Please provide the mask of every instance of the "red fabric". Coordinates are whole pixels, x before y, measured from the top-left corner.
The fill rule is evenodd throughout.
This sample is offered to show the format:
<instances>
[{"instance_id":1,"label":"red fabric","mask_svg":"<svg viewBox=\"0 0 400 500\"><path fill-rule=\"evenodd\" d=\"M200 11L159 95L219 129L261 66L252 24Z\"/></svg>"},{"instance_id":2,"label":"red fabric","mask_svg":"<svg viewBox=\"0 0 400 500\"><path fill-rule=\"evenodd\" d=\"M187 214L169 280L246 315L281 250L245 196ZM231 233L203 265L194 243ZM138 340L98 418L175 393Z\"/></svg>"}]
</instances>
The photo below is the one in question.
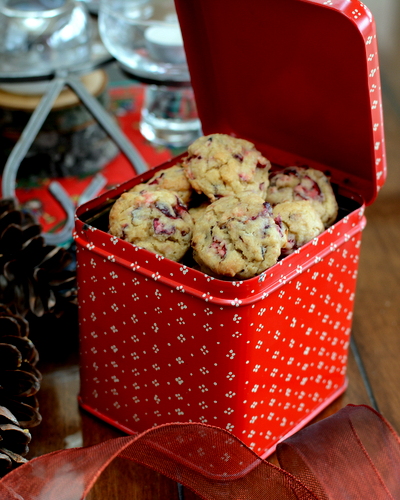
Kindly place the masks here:
<instances>
[{"instance_id":1,"label":"red fabric","mask_svg":"<svg viewBox=\"0 0 400 500\"><path fill-rule=\"evenodd\" d=\"M382 416L370 409L360 406L348 406L336 414L314 425L304 429L281 444L277 450L280 465L304 482L319 498L340 500L355 499L364 500L368 498L376 500L400 499L400 439Z\"/></svg>"},{"instance_id":2,"label":"red fabric","mask_svg":"<svg viewBox=\"0 0 400 500\"><path fill-rule=\"evenodd\" d=\"M135 436L119 438L90 447L59 451L34 459L5 476L0 482L0 499L5 500L45 500L54 498L58 500L72 500L83 499L106 466L117 456L141 463L179 482L207 500L353 500L363 499L386 500L400 499L400 440L388 423L370 407L350 405L330 417L304 429L278 446L278 453L281 469L260 458L229 432L215 427L194 423L182 423L168 424L153 428Z\"/></svg>"}]
</instances>

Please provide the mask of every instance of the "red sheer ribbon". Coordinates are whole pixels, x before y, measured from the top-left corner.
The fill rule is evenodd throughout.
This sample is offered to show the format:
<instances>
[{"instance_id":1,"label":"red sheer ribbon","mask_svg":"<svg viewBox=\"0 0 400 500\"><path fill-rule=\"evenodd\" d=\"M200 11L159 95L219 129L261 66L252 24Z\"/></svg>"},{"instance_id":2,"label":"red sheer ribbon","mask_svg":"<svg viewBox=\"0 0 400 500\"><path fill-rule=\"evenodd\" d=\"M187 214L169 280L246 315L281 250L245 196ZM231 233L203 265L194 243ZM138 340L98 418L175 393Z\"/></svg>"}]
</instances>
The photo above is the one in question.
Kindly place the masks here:
<instances>
[{"instance_id":1,"label":"red sheer ribbon","mask_svg":"<svg viewBox=\"0 0 400 500\"><path fill-rule=\"evenodd\" d=\"M32 460L6 475L0 482L0 499L5 500L74 500L83 499L106 466L118 456L143 464L177 481L196 492L199 496L207 500L360 500L370 499L379 500L400 499L400 439L383 417L369 407L349 405L336 414L302 430L279 445L277 450L281 469L260 458L237 438L223 429L196 423L182 423L168 424L151 429L137 435L115 439L90 447L57 451Z\"/></svg>"}]
</instances>

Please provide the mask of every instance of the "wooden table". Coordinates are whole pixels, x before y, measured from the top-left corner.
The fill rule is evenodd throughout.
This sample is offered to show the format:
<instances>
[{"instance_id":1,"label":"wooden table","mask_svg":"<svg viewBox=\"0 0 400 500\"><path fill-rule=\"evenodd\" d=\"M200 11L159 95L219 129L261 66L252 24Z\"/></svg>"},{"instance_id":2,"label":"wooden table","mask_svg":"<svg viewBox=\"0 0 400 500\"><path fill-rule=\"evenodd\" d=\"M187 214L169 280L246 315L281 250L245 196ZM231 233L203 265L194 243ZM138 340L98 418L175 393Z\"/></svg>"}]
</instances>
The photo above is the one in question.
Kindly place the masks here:
<instances>
[{"instance_id":1,"label":"wooden table","mask_svg":"<svg viewBox=\"0 0 400 500\"><path fill-rule=\"evenodd\" d=\"M367 226L363 234L352 333L352 342L348 368L349 385L345 394L332 404L319 418L325 417L349 403L375 406L400 434L400 392L397 387L400 377L400 81L400 70L395 58L399 55L394 43L390 43L381 54L381 66L388 164L389 173L386 185L373 205L366 210ZM40 408L44 423L32 430L31 457L67 447L93 444L123 434L97 419L78 409L77 396L79 389L78 355L74 348L55 362L44 360L38 365L44 376L39 396ZM99 500L125 498L132 500L178 498L178 490L175 483L143 467L116 460L103 474L88 498ZM185 498L195 498L191 492L185 490ZM395 36L392 41L400 47Z\"/></svg>"}]
</instances>

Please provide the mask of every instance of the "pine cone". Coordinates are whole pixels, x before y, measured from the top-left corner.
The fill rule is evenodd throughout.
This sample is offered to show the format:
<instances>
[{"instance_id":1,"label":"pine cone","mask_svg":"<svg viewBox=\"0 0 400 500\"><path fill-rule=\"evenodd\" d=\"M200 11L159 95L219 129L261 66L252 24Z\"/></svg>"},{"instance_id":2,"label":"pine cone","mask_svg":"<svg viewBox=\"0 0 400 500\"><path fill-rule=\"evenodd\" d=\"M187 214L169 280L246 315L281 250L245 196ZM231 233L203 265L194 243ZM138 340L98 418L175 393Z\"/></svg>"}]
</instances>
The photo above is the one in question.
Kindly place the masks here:
<instances>
[{"instance_id":1,"label":"pine cone","mask_svg":"<svg viewBox=\"0 0 400 500\"><path fill-rule=\"evenodd\" d=\"M76 273L74 269L69 269L73 263L73 258L70 252L61 247L46 245L41 232L41 228L28 213L17 209L13 200L4 199L0 201L0 299L3 303L12 305L24 317L31 315L38 317L50 313L60 317L69 303L76 304Z\"/></svg>"},{"instance_id":2,"label":"pine cone","mask_svg":"<svg viewBox=\"0 0 400 500\"><path fill-rule=\"evenodd\" d=\"M31 439L28 429L37 425L41 422L41 416L38 410L36 395L40 387L41 375L35 366L38 360L38 353L35 347L28 337L29 333L29 324L21 315L14 313L4 304L0 304L0 476L15 467L27 461L23 458L29 451L28 445Z\"/></svg>"}]
</instances>

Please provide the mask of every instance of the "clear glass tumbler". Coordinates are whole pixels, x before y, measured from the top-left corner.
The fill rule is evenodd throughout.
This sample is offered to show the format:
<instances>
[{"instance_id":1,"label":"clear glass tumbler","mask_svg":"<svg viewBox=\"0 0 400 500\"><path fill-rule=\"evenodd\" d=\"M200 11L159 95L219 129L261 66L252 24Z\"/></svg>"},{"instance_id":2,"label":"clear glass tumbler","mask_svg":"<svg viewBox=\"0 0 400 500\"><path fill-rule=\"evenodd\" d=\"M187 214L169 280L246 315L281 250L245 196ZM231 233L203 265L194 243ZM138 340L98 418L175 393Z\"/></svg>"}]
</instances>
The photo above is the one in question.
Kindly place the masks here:
<instances>
[{"instance_id":1,"label":"clear glass tumbler","mask_svg":"<svg viewBox=\"0 0 400 500\"><path fill-rule=\"evenodd\" d=\"M162 145L168 145L174 147L185 147L194 141L200 134L200 121L198 119L193 90L190 86L181 86L183 87L156 85L147 85L145 92L145 99L141 114L140 130L143 136L152 142Z\"/></svg>"},{"instance_id":2,"label":"clear glass tumbler","mask_svg":"<svg viewBox=\"0 0 400 500\"><path fill-rule=\"evenodd\" d=\"M182 38L173 0L101 0L99 12L99 32L105 46L128 73L148 83L141 117L140 130L147 139L158 144L176 147L185 147L201 134L201 125L198 118Z\"/></svg>"}]
</instances>

